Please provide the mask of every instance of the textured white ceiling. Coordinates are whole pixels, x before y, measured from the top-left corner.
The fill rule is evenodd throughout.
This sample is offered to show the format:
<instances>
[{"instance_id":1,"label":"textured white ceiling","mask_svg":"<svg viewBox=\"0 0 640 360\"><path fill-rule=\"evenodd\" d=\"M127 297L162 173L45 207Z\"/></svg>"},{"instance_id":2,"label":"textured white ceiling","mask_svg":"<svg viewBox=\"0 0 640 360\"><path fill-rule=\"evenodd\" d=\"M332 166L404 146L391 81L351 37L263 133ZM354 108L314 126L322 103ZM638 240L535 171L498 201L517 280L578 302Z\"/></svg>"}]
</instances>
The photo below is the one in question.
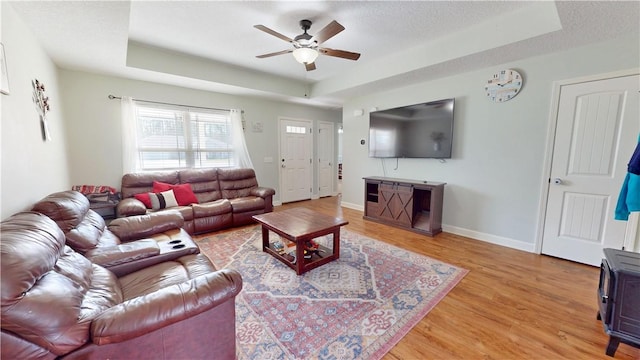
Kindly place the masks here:
<instances>
[{"instance_id":1,"label":"textured white ceiling","mask_svg":"<svg viewBox=\"0 0 640 360\"><path fill-rule=\"evenodd\" d=\"M63 1L30 2L15 1L9 3L41 41L45 49L60 67L108 74L214 91L262 96L337 108L346 97L431 79L622 36L640 36L640 2L581 2L471 1L151 1ZM335 19L347 29L325 42L326 47L362 53L358 62L321 55L316 62L317 70L308 72L288 54L257 60L256 55L289 49L291 45L252 26L261 24L292 38L302 32L298 24L301 19L313 20L312 35ZM311 99L281 89L299 87L311 90ZM137 59L126 59L134 53L140 54ZM139 51L140 47L149 47L149 51ZM241 81L247 75L252 81Z\"/></svg>"}]
</instances>

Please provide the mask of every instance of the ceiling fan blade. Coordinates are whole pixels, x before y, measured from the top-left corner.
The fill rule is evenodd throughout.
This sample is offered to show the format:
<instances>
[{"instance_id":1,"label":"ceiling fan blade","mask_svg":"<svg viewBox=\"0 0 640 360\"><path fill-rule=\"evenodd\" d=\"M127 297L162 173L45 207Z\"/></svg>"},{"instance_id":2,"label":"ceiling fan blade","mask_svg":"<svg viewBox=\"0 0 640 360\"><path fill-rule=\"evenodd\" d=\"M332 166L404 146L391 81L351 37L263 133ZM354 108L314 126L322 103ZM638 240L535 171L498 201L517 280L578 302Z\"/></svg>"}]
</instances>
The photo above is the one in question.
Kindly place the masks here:
<instances>
[{"instance_id":1,"label":"ceiling fan blade","mask_svg":"<svg viewBox=\"0 0 640 360\"><path fill-rule=\"evenodd\" d=\"M350 52L342 50L339 50L327 48L320 48L317 50L321 53L325 55L342 58L353 60L358 60L360 56L360 54L358 53Z\"/></svg>"},{"instance_id":2,"label":"ceiling fan blade","mask_svg":"<svg viewBox=\"0 0 640 360\"><path fill-rule=\"evenodd\" d=\"M290 38L267 27L263 25L254 25L254 28L258 29L272 35L281 39L288 42L294 41Z\"/></svg>"},{"instance_id":3,"label":"ceiling fan blade","mask_svg":"<svg viewBox=\"0 0 640 360\"><path fill-rule=\"evenodd\" d=\"M311 71L316 69L315 63L305 63L305 67L307 71Z\"/></svg>"},{"instance_id":4,"label":"ceiling fan blade","mask_svg":"<svg viewBox=\"0 0 640 360\"><path fill-rule=\"evenodd\" d=\"M280 51L266 54L255 56L258 58L265 58L280 55L293 52L293 50L282 50L284 51Z\"/></svg>"},{"instance_id":5,"label":"ceiling fan blade","mask_svg":"<svg viewBox=\"0 0 640 360\"><path fill-rule=\"evenodd\" d=\"M339 33L345 29L341 24L334 20L317 33L313 38L313 40L320 44L326 41L332 37Z\"/></svg>"}]
</instances>

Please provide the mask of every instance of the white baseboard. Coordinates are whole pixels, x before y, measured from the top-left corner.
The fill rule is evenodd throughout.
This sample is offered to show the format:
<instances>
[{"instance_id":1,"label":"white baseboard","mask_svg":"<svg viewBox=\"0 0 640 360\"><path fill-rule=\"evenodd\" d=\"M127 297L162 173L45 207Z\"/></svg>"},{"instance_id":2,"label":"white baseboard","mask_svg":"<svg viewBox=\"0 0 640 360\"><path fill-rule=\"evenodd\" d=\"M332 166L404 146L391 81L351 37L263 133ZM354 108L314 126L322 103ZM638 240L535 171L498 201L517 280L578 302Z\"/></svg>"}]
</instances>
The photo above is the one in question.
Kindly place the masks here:
<instances>
[{"instance_id":1,"label":"white baseboard","mask_svg":"<svg viewBox=\"0 0 640 360\"><path fill-rule=\"evenodd\" d=\"M345 202L341 202L341 206L347 208L359 211L364 212L364 206Z\"/></svg>"},{"instance_id":2,"label":"white baseboard","mask_svg":"<svg viewBox=\"0 0 640 360\"><path fill-rule=\"evenodd\" d=\"M467 229L443 224L443 231L457 235L463 236L493 244L507 247L528 252L535 253L535 244L495 235L489 234Z\"/></svg>"},{"instance_id":3,"label":"white baseboard","mask_svg":"<svg viewBox=\"0 0 640 360\"><path fill-rule=\"evenodd\" d=\"M497 245L533 253L536 253L534 243L529 243L500 236L480 232L463 228L442 224L443 231L457 235L468 237L477 240ZM342 202L340 206L359 211L364 211L364 206L351 203Z\"/></svg>"}]
</instances>

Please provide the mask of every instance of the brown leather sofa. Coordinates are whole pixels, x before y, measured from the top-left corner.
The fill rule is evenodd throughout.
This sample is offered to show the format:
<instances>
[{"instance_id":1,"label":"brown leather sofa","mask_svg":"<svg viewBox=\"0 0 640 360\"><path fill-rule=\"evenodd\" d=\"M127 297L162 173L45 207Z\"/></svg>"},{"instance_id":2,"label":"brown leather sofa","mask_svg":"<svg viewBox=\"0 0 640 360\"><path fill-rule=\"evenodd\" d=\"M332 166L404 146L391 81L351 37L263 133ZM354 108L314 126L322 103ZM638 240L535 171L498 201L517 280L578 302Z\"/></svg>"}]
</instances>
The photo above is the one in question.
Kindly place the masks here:
<instances>
[{"instance_id":1,"label":"brown leather sofa","mask_svg":"<svg viewBox=\"0 0 640 360\"><path fill-rule=\"evenodd\" d=\"M91 209L88 199L79 192L70 190L50 194L35 204L31 210L46 215L57 223L66 236L66 244L93 262L102 266L120 276L147 266L178 258L185 255L200 253L199 248L188 233L182 229L184 221L180 213L173 211L161 212L135 217L116 219L107 227L103 218Z\"/></svg>"},{"instance_id":2,"label":"brown leather sofa","mask_svg":"<svg viewBox=\"0 0 640 360\"><path fill-rule=\"evenodd\" d=\"M253 169L247 168L208 168L173 171L125 174L122 179L121 186L122 201L117 205L116 210L117 217L140 215L164 210L150 210L140 201L134 198L135 195L153 192L154 182L174 185L189 184L198 202L189 205L174 207L165 210L176 210L180 212L184 219L184 228L188 233L193 234L215 231L231 227L245 225L254 223L252 216L273 211L272 197L276 193L274 189L259 186Z\"/></svg>"},{"instance_id":3,"label":"brown leather sofa","mask_svg":"<svg viewBox=\"0 0 640 360\"><path fill-rule=\"evenodd\" d=\"M1 309L1 359L235 359L235 297L242 289L242 279L238 272L226 269L218 271L204 254L189 255L140 269L120 277L76 252L65 244L65 235L55 222L45 215L34 212L22 212L14 215L0 223Z\"/></svg>"}]
</instances>

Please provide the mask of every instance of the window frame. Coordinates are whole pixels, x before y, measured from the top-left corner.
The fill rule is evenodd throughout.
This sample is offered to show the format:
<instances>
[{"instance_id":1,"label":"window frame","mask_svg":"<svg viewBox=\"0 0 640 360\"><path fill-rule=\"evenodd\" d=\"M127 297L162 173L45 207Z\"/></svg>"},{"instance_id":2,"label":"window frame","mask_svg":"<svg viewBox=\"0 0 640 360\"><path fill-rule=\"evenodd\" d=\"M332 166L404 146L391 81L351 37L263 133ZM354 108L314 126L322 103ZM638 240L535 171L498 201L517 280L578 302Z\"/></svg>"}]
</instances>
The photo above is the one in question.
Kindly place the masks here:
<instances>
[{"instance_id":1,"label":"window frame","mask_svg":"<svg viewBox=\"0 0 640 360\"><path fill-rule=\"evenodd\" d=\"M200 107L193 107L177 105L160 104L149 102L134 100L136 128L136 142L135 151L138 158L139 171L152 171L171 170L194 169L212 167L235 167L236 157L232 134L233 130L230 115L230 111ZM144 120L153 121L153 112L157 112L158 117L154 120L175 122L176 133L168 136L176 136L176 146L143 146L142 143L148 131L144 129ZM152 166L152 159L145 159L145 155L154 153L168 154L169 159L162 159ZM213 140L218 143L226 143L226 147L210 148L201 145L207 140ZM221 126L226 130L214 135L216 126ZM172 120L169 115L165 118L161 117L162 113L174 115ZM223 156L210 158L210 154L223 154ZM181 127L181 133L176 132ZM165 136L164 130L160 135ZM173 158L171 154L178 154ZM182 137L182 146L179 142Z\"/></svg>"}]
</instances>

